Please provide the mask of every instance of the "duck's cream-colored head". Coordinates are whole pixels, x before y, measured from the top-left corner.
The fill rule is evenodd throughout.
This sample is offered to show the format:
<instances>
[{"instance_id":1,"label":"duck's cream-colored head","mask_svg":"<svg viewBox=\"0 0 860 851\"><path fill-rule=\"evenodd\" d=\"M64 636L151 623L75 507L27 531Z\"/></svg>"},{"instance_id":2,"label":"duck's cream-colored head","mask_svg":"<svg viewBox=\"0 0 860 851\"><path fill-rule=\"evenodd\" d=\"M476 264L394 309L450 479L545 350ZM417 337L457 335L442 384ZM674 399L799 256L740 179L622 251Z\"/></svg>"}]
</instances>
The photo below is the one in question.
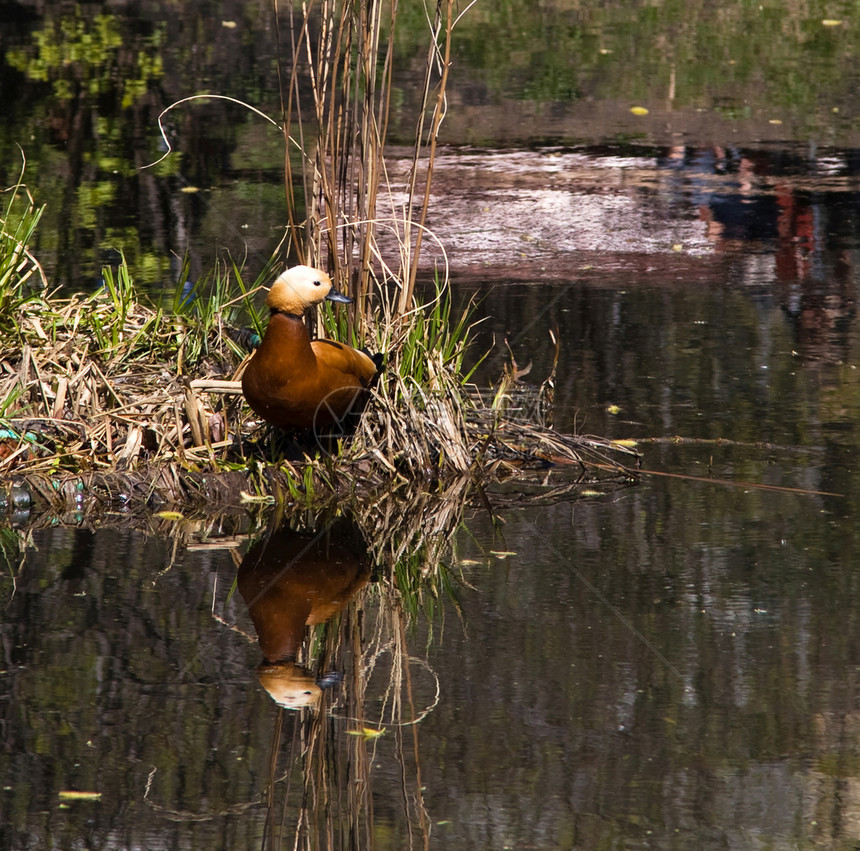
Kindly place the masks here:
<instances>
[{"instance_id":1,"label":"duck's cream-colored head","mask_svg":"<svg viewBox=\"0 0 860 851\"><path fill-rule=\"evenodd\" d=\"M339 293L334 287L329 275L321 270L307 266L295 266L282 273L274 282L266 300L267 305L273 310L300 316L310 307L321 302L325 299L349 303L352 299Z\"/></svg>"},{"instance_id":2,"label":"duck's cream-colored head","mask_svg":"<svg viewBox=\"0 0 860 851\"><path fill-rule=\"evenodd\" d=\"M257 670L258 676L262 685L276 703L287 709L296 710L306 706L316 709L320 701L322 690L308 670L294 663L284 663L274 664L262 663Z\"/></svg>"}]
</instances>

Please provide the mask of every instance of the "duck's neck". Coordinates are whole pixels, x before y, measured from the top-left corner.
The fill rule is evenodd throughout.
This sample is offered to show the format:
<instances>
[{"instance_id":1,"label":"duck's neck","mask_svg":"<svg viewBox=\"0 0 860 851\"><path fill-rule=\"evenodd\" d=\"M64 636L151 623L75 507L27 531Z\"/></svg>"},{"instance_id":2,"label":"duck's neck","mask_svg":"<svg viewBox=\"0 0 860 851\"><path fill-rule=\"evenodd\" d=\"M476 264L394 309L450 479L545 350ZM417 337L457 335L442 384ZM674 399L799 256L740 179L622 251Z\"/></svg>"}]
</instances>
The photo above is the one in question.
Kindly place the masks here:
<instances>
[{"instance_id":1,"label":"duck's neck","mask_svg":"<svg viewBox=\"0 0 860 851\"><path fill-rule=\"evenodd\" d=\"M276 315L281 315L292 319L303 320L303 315L300 313L295 313L291 311L277 308L270 308L270 319Z\"/></svg>"},{"instance_id":2,"label":"duck's neck","mask_svg":"<svg viewBox=\"0 0 860 851\"><path fill-rule=\"evenodd\" d=\"M273 311L257 355L261 358L259 365L274 363L279 370L280 365L288 360L290 364L309 370L315 360L307 330L300 316L282 311Z\"/></svg>"}]
</instances>

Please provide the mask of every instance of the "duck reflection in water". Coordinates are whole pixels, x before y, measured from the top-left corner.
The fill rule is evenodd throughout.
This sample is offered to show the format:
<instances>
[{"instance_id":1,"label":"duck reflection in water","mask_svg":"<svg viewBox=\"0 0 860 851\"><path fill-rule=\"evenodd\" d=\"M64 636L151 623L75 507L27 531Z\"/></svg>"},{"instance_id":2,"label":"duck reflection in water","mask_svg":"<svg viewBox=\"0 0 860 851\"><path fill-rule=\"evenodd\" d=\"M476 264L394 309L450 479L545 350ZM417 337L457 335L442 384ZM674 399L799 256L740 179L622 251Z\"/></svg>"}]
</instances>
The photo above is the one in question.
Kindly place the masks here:
<instances>
[{"instance_id":1,"label":"duck reflection in water","mask_svg":"<svg viewBox=\"0 0 860 851\"><path fill-rule=\"evenodd\" d=\"M282 526L253 546L243 559L238 572L238 589L249 610L264 658L257 671L261 683L276 703L286 708L316 707L319 702L325 682L316 679L311 672L296 661L308 627L323 623L342 610L349 600L369 581L370 573L366 549L357 530L350 522L340 520L331 525L319 523L320 532L298 531Z\"/></svg>"}]
</instances>

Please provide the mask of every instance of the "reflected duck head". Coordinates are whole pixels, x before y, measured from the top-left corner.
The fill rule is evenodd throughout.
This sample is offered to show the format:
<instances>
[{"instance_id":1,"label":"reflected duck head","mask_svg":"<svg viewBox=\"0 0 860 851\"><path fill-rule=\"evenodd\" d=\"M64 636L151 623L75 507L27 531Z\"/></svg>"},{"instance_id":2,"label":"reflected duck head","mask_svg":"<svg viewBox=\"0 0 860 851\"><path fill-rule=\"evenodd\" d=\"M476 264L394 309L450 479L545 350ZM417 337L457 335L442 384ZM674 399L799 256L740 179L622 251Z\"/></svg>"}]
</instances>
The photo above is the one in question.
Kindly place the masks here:
<instances>
[{"instance_id":1,"label":"reflected duck head","mask_svg":"<svg viewBox=\"0 0 860 851\"><path fill-rule=\"evenodd\" d=\"M316 710L322 695L322 690L308 670L294 663L282 663L274 665L264 663L258 667L257 672L261 684L276 703L286 709L297 710L306 706Z\"/></svg>"},{"instance_id":2,"label":"reflected duck head","mask_svg":"<svg viewBox=\"0 0 860 851\"><path fill-rule=\"evenodd\" d=\"M336 290L329 275L322 270L307 266L300 265L287 269L274 282L267 297L266 302L271 311L301 316L307 309L326 300L344 303L351 303L352 299Z\"/></svg>"}]
</instances>

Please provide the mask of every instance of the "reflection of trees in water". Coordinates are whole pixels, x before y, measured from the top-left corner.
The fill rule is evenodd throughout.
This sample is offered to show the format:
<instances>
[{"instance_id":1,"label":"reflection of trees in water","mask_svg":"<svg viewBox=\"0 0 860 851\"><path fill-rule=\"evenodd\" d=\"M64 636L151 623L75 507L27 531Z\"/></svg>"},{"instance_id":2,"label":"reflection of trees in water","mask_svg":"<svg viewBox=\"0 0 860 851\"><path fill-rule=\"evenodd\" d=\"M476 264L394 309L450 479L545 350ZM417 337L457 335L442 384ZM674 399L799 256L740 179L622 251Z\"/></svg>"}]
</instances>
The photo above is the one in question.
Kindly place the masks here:
<instances>
[{"instance_id":1,"label":"reflection of trees in water","mask_svg":"<svg viewBox=\"0 0 860 851\"><path fill-rule=\"evenodd\" d=\"M271 3L231 1L216 6L195 4L138 5L127 15L84 6L11 4L6 33L11 46L0 69L6 120L0 131L4 185L9 183L18 156L13 143L23 141L30 164L29 183L49 206L36 249L59 283L80 285L92 282L101 263L114 259L111 249L124 248L139 279L159 285L170 280L169 252L192 252L195 276L209 268L220 246L241 257L247 242L251 257L269 254L280 238L284 217L282 149L236 106L193 104L170 116L178 155L152 175L139 168L159 156L155 118L167 104L202 90L235 96L276 116L279 102ZM483 10L478 5L458 23L458 52L451 110L442 130L452 142L468 141L490 121L504 124L500 135L485 140L518 139L520 144L588 139L597 142L631 132L626 103L646 92L634 90L650 77L655 91L668 85L665 43L673 44L674 107L696 103L695 116L674 113L671 126L682 133L701 119L699 103L715 101L727 120L733 120L713 74L729 73L730 100L755 113L759 98L769 107L780 101L809 116L822 100L817 92L858 91L843 68L845 53L831 51L831 39L854 40L858 29L846 26L811 39L774 39L758 13L730 3L717 26L707 14L682 34L675 25L678 8L634 13L624 4L610 3L574 12L551 4L536 15L517 15L517 4ZM424 37L424 14L417 9L404 11L398 21L397 60L407 67L417 39ZM805 75L792 74L799 54L807 57L821 85L810 86ZM709 59L714 43L722 43L737 62L715 66ZM397 124L414 111L403 105L391 115L395 135L406 132ZM420 86L406 85L398 94L407 106ZM476 107L485 111L472 114L469 93L483 91ZM770 68L770 87L761 85L762 62ZM752 50L754 32L768 44ZM182 192L193 185L205 193L195 197ZM693 46L704 38L711 47L704 53ZM803 86L781 101L784 87ZM686 135L715 137L714 128ZM786 21L801 13L786 8ZM517 49L510 51L513 24ZM814 91L814 103L800 109ZM740 26L744 39L731 35Z\"/></svg>"},{"instance_id":2,"label":"reflection of trees in water","mask_svg":"<svg viewBox=\"0 0 860 851\"><path fill-rule=\"evenodd\" d=\"M239 259L248 250L255 266L258 252L268 257L281 235L272 229L271 203L282 202L282 148L266 151L270 139L249 122L240 107L216 103L197 103L184 109L168 126L177 154L155 171L140 168L159 157L156 117L169 103L204 89L232 95L265 107L278 103L273 40L249 38L248 28L269 22L269 3L224 3L213 16L198 4L173 5L149 14L144 6L134 18L100 12L91 7L50 6L6 56L2 82L8 113L0 141L4 186L10 182L16 166L15 142L22 140L28 162L27 180L40 202L49 205L34 247L49 270L52 282L87 287L97 278L100 265L116 262L116 250L123 250L140 280L161 285L171 283L171 253L191 253L194 276L209 269L219 247L227 247ZM230 176L246 181L243 195L229 187ZM251 199L250 184L271 182L274 192L261 186ZM209 194L210 187L228 183L228 194Z\"/></svg>"}]
</instances>

